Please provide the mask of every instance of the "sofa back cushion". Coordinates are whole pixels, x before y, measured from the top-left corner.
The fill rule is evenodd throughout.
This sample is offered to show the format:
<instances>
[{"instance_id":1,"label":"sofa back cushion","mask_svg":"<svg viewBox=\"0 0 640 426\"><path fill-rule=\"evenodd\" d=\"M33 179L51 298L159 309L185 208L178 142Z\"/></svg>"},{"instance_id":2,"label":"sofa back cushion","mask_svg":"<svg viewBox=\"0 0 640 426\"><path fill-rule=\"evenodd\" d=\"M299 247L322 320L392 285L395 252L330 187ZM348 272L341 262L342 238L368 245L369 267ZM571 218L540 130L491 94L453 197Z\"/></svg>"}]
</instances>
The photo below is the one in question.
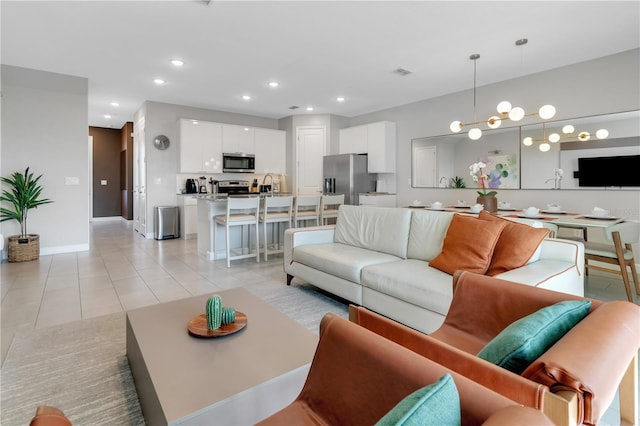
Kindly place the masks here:
<instances>
[{"instance_id":1,"label":"sofa back cushion","mask_svg":"<svg viewBox=\"0 0 640 426\"><path fill-rule=\"evenodd\" d=\"M335 242L368 249L397 256L404 259L407 257L407 245L410 225L411 213L410 209L373 207L342 205L339 210L334 237Z\"/></svg>"},{"instance_id":2,"label":"sofa back cushion","mask_svg":"<svg viewBox=\"0 0 640 426\"><path fill-rule=\"evenodd\" d=\"M520 267L528 263L530 259L535 256L542 241L548 234L547 228L537 228L493 215L481 210L479 217L480 220L501 222L507 225L500 235L492 257L491 262L486 274L492 276Z\"/></svg>"},{"instance_id":3,"label":"sofa back cushion","mask_svg":"<svg viewBox=\"0 0 640 426\"><path fill-rule=\"evenodd\" d=\"M407 253L408 258L427 261L430 261L438 255L442 250L444 238L454 213L423 210L413 210L412 212Z\"/></svg>"},{"instance_id":4,"label":"sofa back cushion","mask_svg":"<svg viewBox=\"0 0 640 426\"><path fill-rule=\"evenodd\" d=\"M452 219L445 237L442 252L431 261L429 265L452 275L457 270L467 271L484 274L488 268L499 236L506 224L502 222L483 221L476 218L455 214Z\"/></svg>"}]
</instances>

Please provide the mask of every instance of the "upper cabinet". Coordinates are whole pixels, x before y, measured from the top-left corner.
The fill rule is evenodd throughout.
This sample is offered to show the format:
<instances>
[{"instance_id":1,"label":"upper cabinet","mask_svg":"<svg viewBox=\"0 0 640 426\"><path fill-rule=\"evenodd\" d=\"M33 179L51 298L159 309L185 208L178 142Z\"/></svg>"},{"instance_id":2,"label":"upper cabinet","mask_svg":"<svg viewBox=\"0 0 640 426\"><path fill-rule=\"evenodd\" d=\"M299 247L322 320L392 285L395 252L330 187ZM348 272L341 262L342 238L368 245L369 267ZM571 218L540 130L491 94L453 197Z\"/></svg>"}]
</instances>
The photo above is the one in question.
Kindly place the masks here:
<instances>
[{"instance_id":1,"label":"upper cabinet","mask_svg":"<svg viewBox=\"0 0 640 426\"><path fill-rule=\"evenodd\" d=\"M280 130L234 125L187 119L179 119L180 147L180 173L194 173L198 172L213 173L223 173L222 158L223 153L241 153L254 154L256 159L256 173L263 173L282 174L286 173L286 132Z\"/></svg>"},{"instance_id":2,"label":"upper cabinet","mask_svg":"<svg viewBox=\"0 0 640 426\"><path fill-rule=\"evenodd\" d=\"M362 126L356 126L348 128L340 129L339 134L339 154L353 153L360 154L368 153L367 134L367 125Z\"/></svg>"},{"instance_id":3,"label":"upper cabinet","mask_svg":"<svg viewBox=\"0 0 640 426\"><path fill-rule=\"evenodd\" d=\"M180 146L180 173L204 172L211 173L222 173L222 124L188 119L181 119L179 122Z\"/></svg>"},{"instance_id":4,"label":"upper cabinet","mask_svg":"<svg viewBox=\"0 0 640 426\"><path fill-rule=\"evenodd\" d=\"M340 130L339 153L368 153L368 172L373 173L396 173L396 123L384 121L342 129Z\"/></svg>"},{"instance_id":5,"label":"upper cabinet","mask_svg":"<svg viewBox=\"0 0 640 426\"><path fill-rule=\"evenodd\" d=\"M255 169L256 173L261 173L284 174L286 171L286 132L279 130L256 128L254 141L255 153Z\"/></svg>"},{"instance_id":6,"label":"upper cabinet","mask_svg":"<svg viewBox=\"0 0 640 426\"><path fill-rule=\"evenodd\" d=\"M223 124L222 127L223 153L240 153L255 154L255 148L254 141L255 129L252 127L236 125Z\"/></svg>"}]
</instances>

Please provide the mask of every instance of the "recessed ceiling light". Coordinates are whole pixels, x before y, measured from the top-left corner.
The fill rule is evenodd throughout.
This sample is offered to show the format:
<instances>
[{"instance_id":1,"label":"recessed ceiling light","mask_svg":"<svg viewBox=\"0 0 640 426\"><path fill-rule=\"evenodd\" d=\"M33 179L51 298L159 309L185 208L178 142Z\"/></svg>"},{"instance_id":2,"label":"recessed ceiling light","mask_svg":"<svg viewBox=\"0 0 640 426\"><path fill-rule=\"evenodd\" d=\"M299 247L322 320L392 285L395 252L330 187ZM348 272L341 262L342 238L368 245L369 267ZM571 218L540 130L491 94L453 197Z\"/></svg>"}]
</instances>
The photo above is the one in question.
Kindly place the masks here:
<instances>
[{"instance_id":1,"label":"recessed ceiling light","mask_svg":"<svg viewBox=\"0 0 640 426\"><path fill-rule=\"evenodd\" d=\"M120 106L119 105L119 103L114 101L115 102L111 102L111 106L116 107Z\"/></svg>"},{"instance_id":2,"label":"recessed ceiling light","mask_svg":"<svg viewBox=\"0 0 640 426\"><path fill-rule=\"evenodd\" d=\"M105 114L104 117L106 119L110 119L112 116L108 114Z\"/></svg>"},{"instance_id":3,"label":"recessed ceiling light","mask_svg":"<svg viewBox=\"0 0 640 426\"><path fill-rule=\"evenodd\" d=\"M345 100L345 98L341 96L340 96L336 98L336 101L339 102L344 102Z\"/></svg>"},{"instance_id":4,"label":"recessed ceiling light","mask_svg":"<svg viewBox=\"0 0 640 426\"><path fill-rule=\"evenodd\" d=\"M248 101L252 99L250 95L243 95L242 98L243 100Z\"/></svg>"},{"instance_id":5,"label":"recessed ceiling light","mask_svg":"<svg viewBox=\"0 0 640 426\"><path fill-rule=\"evenodd\" d=\"M192 124L196 125L200 123L196 120L192 120Z\"/></svg>"},{"instance_id":6,"label":"recessed ceiling light","mask_svg":"<svg viewBox=\"0 0 640 426\"><path fill-rule=\"evenodd\" d=\"M272 81L268 83L269 86L273 88L275 88L279 86L279 83L275 81Z\"/></svg>"},{"instance_id":7,"label":"recessed ceiling light","mask_svg":"<svg viewBox=\"0 0 640 426\"><path fill-rule=\"evenodd\" d=\"M155 84L160 85L165 84L166 81L160 78L156 78L153 80Z\"/></svg>"},{"instance_id":8,"label":"recessed ceiling light","mask_svg":"<svg viewBox=\"0 0 640 426\"><path fill-rule=\"evenodd\" d=\"M181 60L177 59L173 59L170 61L172 65L179 67L183 66L184 64L185 63Z\"/></svg>"},{"instance_id":9,"label":"recessed ceiling light","mask_svg":"<svg viewBox=\"0 0 640 426\"><path fill-rule=\"evenodd\" d=\"M314 109L314 108L310 106L305 109L308 111L313 111Z\"/></svg>"}]
</instances>

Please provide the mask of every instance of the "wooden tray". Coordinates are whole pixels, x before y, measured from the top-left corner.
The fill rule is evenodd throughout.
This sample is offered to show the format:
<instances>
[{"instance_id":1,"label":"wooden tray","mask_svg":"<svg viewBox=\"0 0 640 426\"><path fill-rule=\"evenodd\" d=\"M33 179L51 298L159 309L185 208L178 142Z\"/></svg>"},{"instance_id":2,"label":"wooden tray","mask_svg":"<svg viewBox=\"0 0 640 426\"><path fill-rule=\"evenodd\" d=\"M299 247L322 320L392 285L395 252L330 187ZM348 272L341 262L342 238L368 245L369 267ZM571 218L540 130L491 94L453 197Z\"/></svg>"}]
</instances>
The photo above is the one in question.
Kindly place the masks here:
<instances>
[{"instance_id":1,"label":"wooden tray","mask_svg":"<svg viewBox=\"0 0 640 426\"><path fill-rule=\"evenodd\" d=\"M195 337L208 338L222 337L239 331L245 327L247 323L247 315L241 312L237 311L236 312L235 322L226 325L222 325L219 329L211 330L208 329L207 324L206 314L199 315L190 320L188 324L188 330L189 334Z\"/></svg>"}]
</instances>

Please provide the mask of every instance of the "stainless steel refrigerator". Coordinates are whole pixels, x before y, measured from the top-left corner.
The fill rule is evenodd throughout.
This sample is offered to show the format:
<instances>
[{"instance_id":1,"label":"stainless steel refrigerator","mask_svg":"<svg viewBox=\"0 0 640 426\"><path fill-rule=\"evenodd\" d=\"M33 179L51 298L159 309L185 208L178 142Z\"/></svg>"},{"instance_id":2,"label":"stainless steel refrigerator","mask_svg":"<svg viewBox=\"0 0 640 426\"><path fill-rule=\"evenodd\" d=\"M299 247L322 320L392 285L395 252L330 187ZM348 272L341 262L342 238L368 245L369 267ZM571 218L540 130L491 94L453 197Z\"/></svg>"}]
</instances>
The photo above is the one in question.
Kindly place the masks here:
<instances>
[{"instance_id":1,"label":"stainless steel refrigerator","mask_svg":"<svg viewBox=\"0 0 640 426\"><path fill-rule=\"evenodd\" d=\"M360 193L374 192L376 186L377 174L367 172L367 154L340 154L336 155L325 156L323 160L323 167L324 183L323 194L345 194L345 204L355 205L359 205L358 197Z\"/></svg>"}]
</instances>

